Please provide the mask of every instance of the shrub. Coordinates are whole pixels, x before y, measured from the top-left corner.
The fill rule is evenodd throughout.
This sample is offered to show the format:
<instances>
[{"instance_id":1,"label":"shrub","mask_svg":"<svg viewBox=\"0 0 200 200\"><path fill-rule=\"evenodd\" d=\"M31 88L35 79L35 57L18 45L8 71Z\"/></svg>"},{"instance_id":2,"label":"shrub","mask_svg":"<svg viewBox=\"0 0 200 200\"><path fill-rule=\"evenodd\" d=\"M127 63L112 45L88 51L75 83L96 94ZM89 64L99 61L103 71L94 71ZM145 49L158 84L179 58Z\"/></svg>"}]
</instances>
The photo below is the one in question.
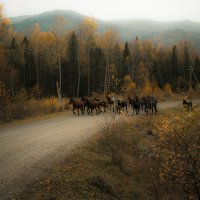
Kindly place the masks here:
<instances>
[{"instance_id":1,"label":"shrub","mask_svg":"<svg viewBox=\"0 0 200 200\"><path fill-rule=\"evenodd\" d=\"M45 99L41 102L41 106L45 113L52 113L58 111L59 109L58 99L55 97L50 97L49 99Z\"/></svg>"},{"instance_id":2,"label":"shrub","mask_svg":"<svg viewBox=\"0 0 200 200\"><path fill-rule=\"evenodd\" d=\"M141 92L141 96L153 96L151 95L158 97L156 98L161 98L163 95L163 93L161 89L155 84L147 82L144 87L143 87Z\"/></svg>"},{"instance_id":3,"label":"shrub","mask_svg":"<svg viewBox=\"0 0 200 200\"><path fill-rule=\"evenodd\" d=\"M36 84L32 89L31 93L33 94L31 95L37 98L40 98L42 93L42 91L38 84Z\"/></svg>"},{"instance_id":4,"label":"shrub","mask_svg":"<svg viewBox=\"0 0 200 200\"><path fill-rule=\"evenodd\" d=\"M173 94L170 84L166 83L168 84L165 84L163 91L164 92L164 96L167 97L172 97L173 95Z\"/></svg>"},{"instance_id":5,"label":"shrub","mask_svg":"<svg viewBox=\"0 0 200 200\"><path fill-rule=\"evenodd\" d=\"M156 145L160 161L160 179L167 189L167 190L172 189L180 192L180 197L185 198L191 197L194 199L200 199L200 136L200 125L199 121L200 113L196 113L192 115L189 115L184 119L177 118L177 119L173 127L171 121L166 119L165 122L160 122L158 140Z\"/></svg>"},{"instance_id":6,"label":"shrub","mask_svg":"<svg viewBox=\"0 0 200 200\"><path fill-rule=\"evenodd\" d=\"M10 111L11 100L9 92L6 90L5 85L3 82L0 82L0 116L1 121L9 120L11 116Z\"/></svg>"},{"instance_id":7,"label":"shrub","mask_svg":"<svg viewBox=\"0 0 200 200\"><path fill-rule=\"evenodd\" d=\"M132 80L132 79L130 75L126 75L123 79L125 91L124 90L125 94L130 95L136 92L136 85Z\"/></svg>"},{"instance_id":8,"label":"shrub","mask_svg":"<svg viewBox=\"0 0 200 200\"><path fill-rule=\"evenodd\" d=\"M28 99L28 94L26 90L27 89L22 88L16 96L13 102L12 103L12 117L15 118L24 118L27 114L28 110L27 106L29 105L27 105Z\"/></svg>"},{"instance_id":9,"label":"shrub","mask_svg":"<svg viewBox=\"0 0 200 200\"><path fill-rule=\"evenodd\" d=\"M114 118L112 120L112 125L108 124L107 125L104 130L103 133L103 139L105 147L107 148L111 155L111 159L113 164L120 167L122 166L122 155L124 146L126 143L126 137L125 137L127 126L126 128L126 123L121 117L121 121L120 122Z\"/></svg>"}]
</instances>

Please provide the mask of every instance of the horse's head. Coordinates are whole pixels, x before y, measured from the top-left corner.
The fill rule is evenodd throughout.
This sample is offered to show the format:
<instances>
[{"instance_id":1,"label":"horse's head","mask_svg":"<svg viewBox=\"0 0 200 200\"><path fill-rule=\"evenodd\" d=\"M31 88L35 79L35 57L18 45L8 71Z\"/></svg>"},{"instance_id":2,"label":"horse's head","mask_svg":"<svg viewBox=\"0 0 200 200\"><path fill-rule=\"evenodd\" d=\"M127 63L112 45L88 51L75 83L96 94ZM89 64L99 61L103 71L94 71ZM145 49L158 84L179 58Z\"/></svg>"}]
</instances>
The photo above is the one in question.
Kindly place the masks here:
<instances>
[{"instance_id":1,"label":"horse's head","mask_svg":"<svg viewBox=\"0 0 200 200\"><path fill-rule=\"evenodd\" d=\"M110 95L107 95L106 98L108 101L111 101L111 99Z\"/></svg>"},{"instance_id":2,"label":"horse's head","mask_svg":"<svg viewBox=\"0 0 200 200\"><path fill-rule=\"evenodd\" d=\"M85 106L89 106L88 105L90 102L88 98L89 97L83 97L81 100L83 101Z\"/></svg>"},{"instance_id":3,"label":"horse's head","mask_svg":"<svg viewBox=\"0 0 200 200\"><path fill-rule=\"evenodd\" d=\"M84 102L85 107L87 103L87 97L83 96L82 95L81 100L83 102Z\"/></svg>"},{"instance_id":4,"label":"horse's head","mask_svg":"<svg viewBox=\"0 0 200 200\"><path fill-rule=\"evenodd\" d=\"M82 96L81 99L81 101L85 102L86 97L84 96Z\"/></svg>"},{"instance_id":5,"label":"horse's head","mask_svg":"<svg viewBox=\"0 0 200 200\"><path fill-rule=\"evenodd\" d=\"M130 96L128 96L128 100L129 104L132 104L133 100L133 98L132 100Z\"/></svg>"},{"instance_id":6,"label":"horse's head","mask_svg":"<svg viewBox=\"0 0 200 200\"><path fill-rule=\"evenodd\" d=\"M69 103L70 106L73 102L73 98L70 98Z\"/></svg>"}]
</instances>

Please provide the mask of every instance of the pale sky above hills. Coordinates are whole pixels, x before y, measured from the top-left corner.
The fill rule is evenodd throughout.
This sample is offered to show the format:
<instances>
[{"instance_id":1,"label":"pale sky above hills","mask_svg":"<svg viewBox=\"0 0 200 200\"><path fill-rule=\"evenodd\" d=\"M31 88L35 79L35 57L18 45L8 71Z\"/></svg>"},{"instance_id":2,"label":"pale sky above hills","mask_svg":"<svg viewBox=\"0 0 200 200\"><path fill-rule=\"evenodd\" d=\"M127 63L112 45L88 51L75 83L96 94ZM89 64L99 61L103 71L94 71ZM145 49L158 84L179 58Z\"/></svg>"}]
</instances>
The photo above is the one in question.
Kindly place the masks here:
<instances>
[{"instance_id":1,"label":"pale sky above hills","mask_svg":"<svg viewBox=\"0 0 200 200\"><path fill-rule=\"evenodd\" d=\"M13 16L38 14L43 12L57 9L68 10L72 10L95 18L107 20L108 19L121 19L136 18L151 19L159 21L166 21L185 20L200 21L200 0L0 0L0 3L4 3L5 13L9 17Z\"/></svg>"}]
</instances>

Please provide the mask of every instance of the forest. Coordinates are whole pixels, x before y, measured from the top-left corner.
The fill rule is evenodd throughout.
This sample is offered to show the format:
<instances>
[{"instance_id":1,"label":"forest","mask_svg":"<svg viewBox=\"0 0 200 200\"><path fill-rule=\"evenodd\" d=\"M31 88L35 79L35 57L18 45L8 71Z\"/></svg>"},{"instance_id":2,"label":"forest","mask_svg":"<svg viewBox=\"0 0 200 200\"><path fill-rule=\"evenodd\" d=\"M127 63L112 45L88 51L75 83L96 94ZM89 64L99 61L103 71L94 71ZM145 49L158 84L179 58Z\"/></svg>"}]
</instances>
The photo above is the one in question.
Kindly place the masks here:
<instances>
[{"instance_id":1,"label":"forest","mask_svg":"<svg viewBox=\"0 0 200 200\"><path fill-rule=\"evenodd\" d=\"M22 90L27 92L28 96L40 99L57 96L56 82L58 82L58 87L63 97L77 97L85 95L90 95L95 92L102 93L108 92L123 93L127 88L127 81L131 83L131 87L139 93L146 87L156 87L162 90L167 86L171 88L173 92L179 93L188 90L190 86L189 81L189 65L198 68L200 64L200 56L198 51L187 40L181 40L172 46L167 47L161 43L155 44L149 40L142 40L136 37L129 41L121 41L117 32L108 28L103 34L97 34L97 25L94 19L90 18L86 18L73 30L66 30L68 21L64 17L60 16L55 17L52 28L47 32L41 32L38 22L31 28L26 35L14 31L11 26L12 22L3 14L3 4L0 8L0 74L1 90L8 94L10 99L14 102L16 95ZM200 79L200 73L198 70L195 72L197 79ZM192 82L193 89L196 87L196 82Z\"/></svg>"}]
</instances>

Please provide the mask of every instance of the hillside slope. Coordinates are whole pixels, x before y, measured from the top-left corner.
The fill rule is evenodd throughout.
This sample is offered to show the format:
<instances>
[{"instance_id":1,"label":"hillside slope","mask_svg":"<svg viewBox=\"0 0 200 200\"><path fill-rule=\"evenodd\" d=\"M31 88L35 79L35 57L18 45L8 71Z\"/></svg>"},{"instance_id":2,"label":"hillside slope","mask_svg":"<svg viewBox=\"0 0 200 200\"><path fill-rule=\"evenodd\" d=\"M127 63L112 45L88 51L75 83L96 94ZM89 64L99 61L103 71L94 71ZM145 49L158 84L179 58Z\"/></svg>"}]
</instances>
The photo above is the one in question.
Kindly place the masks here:
<instances>
[{"instance_id":1,"label":"hillside slope","mask_svg":"<svg viewBox=\"0 0 200 200\"><path fill-rule=\"evenodd\" d=\"M150 39L155 42L162 41L163 44L174 44L180 40L186 39L196 46L200 50L200 23L187 20L183 21L165 22L160 22L151 20L139 19L115 20L106 20L108 21L103 20L95 19L97 23L98 27L98 33L102 33L108 29L112 29L119 32L120 38L125 41L126 40L131 40L137 36L142 39ZM67 20L67 24L66 29L75 29L81 22L86 16L73 11L67 10L56 10L52 11L48 11L38 15L28 16L30 15L11 18L12 22L13 29L18 32L28 33L28 31L35 23L39 23L42 31L49 31L52 27L56 16L62 16Z\"/></svg>"}]
</instances>

